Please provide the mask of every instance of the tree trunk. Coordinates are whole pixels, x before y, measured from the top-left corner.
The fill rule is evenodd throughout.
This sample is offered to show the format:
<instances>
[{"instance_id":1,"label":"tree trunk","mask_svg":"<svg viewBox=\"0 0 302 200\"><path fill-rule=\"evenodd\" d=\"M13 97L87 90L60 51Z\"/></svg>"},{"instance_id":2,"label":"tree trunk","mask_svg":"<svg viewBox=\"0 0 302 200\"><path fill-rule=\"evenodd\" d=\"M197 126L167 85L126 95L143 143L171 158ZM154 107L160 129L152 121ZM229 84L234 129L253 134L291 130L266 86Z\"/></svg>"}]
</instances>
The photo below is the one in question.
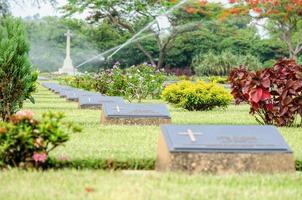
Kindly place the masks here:
<instances>
[{"instance_id":1,"label":"tree trunk","mask_svg":"<svg viewBox=\"0 0 302 200\"><path fill-rule=\"evenodd\" d=\"M157 65L157 69L163 68L162 67L162 66L164 62L165 54L165 52L161 51L160 50L159 59Z\"/></svg>"},{"instance_id":2,"label":"tree trunk","mask_svg":"<svg viewBox=\"0 0 302 200\"><path fill-rule=\"evenodd\" d=\"M123 22L118 18L114 17L110 15L109 17L112 22L113 23L114 23L122 27L123 28L127 29L132 35L132 36L136 34L136 33L132 26L124 22ZM145 56L149 59L150 63L154 66L156 66L156 64L150 53L145 50L143 46L142 46L140 42L136 41L135 43L139 50L140 49L142 51Z\"/></svg>"},{"instance_id":3,"label":"tree trunk","mask_svg":"<svg viewBox=\"0 0 302 200\"><path fill-rule=\"evenodd\" d=\"M297 61L298 61L298 55L295 53L293 53L290 57L290 59Z\"/></svg>"},{"instance_id":4,"label":"tree trunk","mask_svg":"<svg viewBox=\"0 0 302 200\"><path fill-rule=\"evenodd\" d=\"M298 56L299 54L302 50L302 43L299 43L294 47L292 36L293 28L291 26L281 23L279 25L282 32L280 36L280 39L284 41L288 49L289 54L289 58L294 60L296 61L298 60Z\"/></svg>"}]
</instances>

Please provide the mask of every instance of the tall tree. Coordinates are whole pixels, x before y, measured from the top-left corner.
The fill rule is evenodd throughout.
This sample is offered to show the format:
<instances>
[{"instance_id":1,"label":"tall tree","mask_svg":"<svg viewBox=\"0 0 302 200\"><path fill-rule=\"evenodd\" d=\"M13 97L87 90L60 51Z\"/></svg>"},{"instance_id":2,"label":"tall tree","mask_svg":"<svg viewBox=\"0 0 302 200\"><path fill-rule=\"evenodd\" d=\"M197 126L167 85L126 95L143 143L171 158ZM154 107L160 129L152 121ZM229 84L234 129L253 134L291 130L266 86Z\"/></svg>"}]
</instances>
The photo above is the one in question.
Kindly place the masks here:
<instances>
[{"instance_id":1,"label":"tall tree","mask_svg":"<svg viewBox=\"0 0 302 200\"><path fill-rule=\"evenodd\" d=\"M29 50L29 44L27 40L25 32L25 28L21 20L8 17L1 20L0 25L0 113L2 120L7 121L11 115L15 113L18 109L22 107L23 101L29 99L33 102L33 98L31 95L35 88L35 83L37 79L37 73L32 71L32 67L30 63L28 54Z\"/></svg>"},{"instance_id":2,"label":"tall tree","mask_svg":"<svg viewBox=\"0 0 302 200\"><path fill-rule=\"evenodd\" d=\"M253 17L256 21L260 19L267 19L269 22L261 25L271 33L277 35L281 41L283 41L286 45L288 50L289 58L297 60L298 55L302 52L302 36L301 38L302 30L302 0L229 0L233 6L225 11L221 17L224 18L231 15L236 15L241 16L242 14L246 15L248 14Z\"/></svg>"},{"instance_id":3,"label":"tall tree","mask_svg":"<svg viewBox=\"0 0 302 200\"><path fill-rule=\"evenodd\" d=\"M137 28L142 28L136 26L140 22L145 21L149 21L153 17L157 15L158 9L162 5L156 0L104 0L100 1L82 0L70 0L68 4L64 7L66 11L70 14L81 12L89 10L90 15L88 18L89 21L94 23L101 22L105 19L109 20L113 24L118 26L122 29L126 29L133 36L138 32ZM135 44L144 54L147 57L151 64L155 65L156 64L151 54L143 47L139 41L136 41Z\"/></svg>"}]
</instances>

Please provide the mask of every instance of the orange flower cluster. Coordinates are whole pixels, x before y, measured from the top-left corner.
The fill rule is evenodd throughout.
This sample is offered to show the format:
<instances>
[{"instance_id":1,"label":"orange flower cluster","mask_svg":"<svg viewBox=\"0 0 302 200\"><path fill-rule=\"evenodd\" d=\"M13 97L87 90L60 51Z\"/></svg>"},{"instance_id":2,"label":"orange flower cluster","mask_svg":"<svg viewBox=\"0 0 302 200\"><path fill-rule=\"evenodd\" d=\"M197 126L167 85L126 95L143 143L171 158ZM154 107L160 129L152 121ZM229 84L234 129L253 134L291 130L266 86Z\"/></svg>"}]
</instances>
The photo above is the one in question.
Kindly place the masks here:
<instances>
[{"instance_id":1,"label":"orange flower cluster","mask_svg":"<svg viewBox=\"0 0 302 200\"><path fill-rule=\"evenodd\" d=\"M185 8L185 12L186 12L190 14L195 14L199 11L195 8L191 7L187 7Z\"/></svg>"},{"instance_id":2,"label":"orange flower cluster","mask_svg":"<svg viewBox=\"0 0 302 200\"><path fill-rule=\"evenodd\" d=\"M205 6L207 4L207 0L199 0L200 7L201 6Z\"/></svg>"},{"instance_id":3,"label":"orange flower cluster","mask_svg":"<svg viewBox=\"0 0 302 200\"><path fill-rule=\"evenodd\" d=\"M0 134L5 134L7 131L7 129L3 127L0 127Z\"/></svg>"},{"instance_id":4,"label":"orange flower cluster","mask_svg":"<svg viewBox=\"0 0 302 200\"><path fill-rule=\"evenodd\" d=\"M13 124L17 124L22 121L25 120L27 120L31 122L31 123L35 123L35 121L33 119L33 112L29 110L24 110L17 112L15 115L11 116L10 120Z\"/></svg>"}]
</instances>

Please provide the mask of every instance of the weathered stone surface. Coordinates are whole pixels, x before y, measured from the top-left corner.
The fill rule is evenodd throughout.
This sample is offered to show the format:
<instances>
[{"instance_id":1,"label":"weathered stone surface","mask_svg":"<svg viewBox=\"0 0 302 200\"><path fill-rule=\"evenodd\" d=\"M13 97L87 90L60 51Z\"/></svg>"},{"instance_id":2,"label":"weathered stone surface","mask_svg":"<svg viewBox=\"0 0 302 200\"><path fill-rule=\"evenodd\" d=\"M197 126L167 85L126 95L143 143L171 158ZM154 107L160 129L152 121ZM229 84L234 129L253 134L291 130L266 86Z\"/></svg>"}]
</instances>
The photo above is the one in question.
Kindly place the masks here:
<instances>
[{"instance_id":1,"label":"weathered stone surface","mask_svg":"<svg viewBox=\"0 0 302 200\"><path fill-rule=\"evenodd\" d=\"M97 94L93 95L81 95L79 98L79 108L84 109L102 109L103 104L110 103L124 104L125 103L122 97L118 97L104 96L100 94Z\"/></svg>"},{"instance_id":2,"label":"weathered stone surface","mask_svg":"<svg viewBox=\"0 0 302 200\"><path fill-rule=\"evenodd\" d=\"M291 151L289 149L285 150L274 148L276 149L269 149L265 150L266 147L262 149L252 148L250 145L246 150L237 149L233 149L229 146L228 148L217 150L213 149L193 148L186 148L175 150L171 150L171 144L167 144L167 140L172 139L166 137L166 133L163 133L163 128L158 141L158 146L156 166L156 170L163 171L171 170L172 171L185 171L189 173L207 173L220 174L243 173L247 172L266 173L289 172L295 172L295 165L294 158ZM195 137L199 140L202 140L202 136L199 137ZM283 147L279 140L278 146ZM195 146L199 146L196 143Z\"/></svg>"},{"instance_id":3,"label":"weathered stone surface","mask_svg":"<svg viewBox=\"0 0 302 200\"><path fill-rule=\"evenodd\" d=\"M101 124L113 124L134 125L151 125L170 124L171 120L170 113L165 105L157 104L103 104L103 110L101 118Z\"/></svg>"},{"instance_id":4,"label":"weathered stone surface","mask_svg":"<svg viewBox=\"0 0 302 200\"><path fill-rule=\"evenodd\" d=\"M66 92L68 93L65 96L66 100L69 101L79 102L79 100L81 97L90 96L103 96L99 93L91 92L87 91L79 90L77 91Z\"/></svg>"},{"instance_id":5,"label":"weathered stone surface","mask_svg":"<svg viewBox=\"0 0 302 200\"><path fill-rule=\"evenodd\" d=\"M139 118L123 117L115 118L117 117L106 117L106 116L102 114L101 117L101 124L108 125L155 125L157 126L163 124L171 124L171 118Z\"/></svg>"}]
</instances>

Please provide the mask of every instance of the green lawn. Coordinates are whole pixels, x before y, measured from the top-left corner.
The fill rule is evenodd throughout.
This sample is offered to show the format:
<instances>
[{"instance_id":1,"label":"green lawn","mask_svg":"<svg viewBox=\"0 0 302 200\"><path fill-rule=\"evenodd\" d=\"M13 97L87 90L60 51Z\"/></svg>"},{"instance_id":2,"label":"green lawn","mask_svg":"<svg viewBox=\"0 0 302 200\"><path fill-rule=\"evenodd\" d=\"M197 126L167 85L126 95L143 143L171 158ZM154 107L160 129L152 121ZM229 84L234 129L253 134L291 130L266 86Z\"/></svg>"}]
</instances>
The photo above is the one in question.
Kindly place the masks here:
<instances>
[{"instance_id":1,"label":"green lawn","mask_svg":"<svg viewBox=\"0 0 302 200\"><path fill-rule=\"evenodd\" d=\"M83 127L83 132L79 134L73 134L70 140L65 146L61 147L51 154L52 158L67 157L69 162L61 165L62 169L52 170L43 172L31 171L8 170L0 173L0 199L113 199L302 199L302 174L298 172L294 174L272 175L262 175L253 174L225 176L199 175L188 175L181 173L159 173L152 171L118 171L102 170L102 168L139 169L153 169L156 155L157 139L159 132L159 127L150 126L146 127L122 126L100 126L100 111L94 110L81 110L77 108L77 103L68 102L43 88L39 88L39 92L35 95L36 105L26 103L25 108L33 110L38 116L48 110L63 111L66 115L66 120L75 122ZM255 120L249 115L247 106L231 106L225 110L218 109L210 112L189 112L169 106L174 124L256 124ZM292 148L296 159L302 161L302 133L301 128L280 128L281 133Z\"/></svg>"}]
</instances>

